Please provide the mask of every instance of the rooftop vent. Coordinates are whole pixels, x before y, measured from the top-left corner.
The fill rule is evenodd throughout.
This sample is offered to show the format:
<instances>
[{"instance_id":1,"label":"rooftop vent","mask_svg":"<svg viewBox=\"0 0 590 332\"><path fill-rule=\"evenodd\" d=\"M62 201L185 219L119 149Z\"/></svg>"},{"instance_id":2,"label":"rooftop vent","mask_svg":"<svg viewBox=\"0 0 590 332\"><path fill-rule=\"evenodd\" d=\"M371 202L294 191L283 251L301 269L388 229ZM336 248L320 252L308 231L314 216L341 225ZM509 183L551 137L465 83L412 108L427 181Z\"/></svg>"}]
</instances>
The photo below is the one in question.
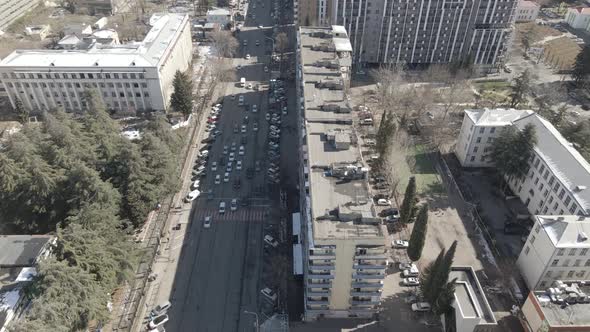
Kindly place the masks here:
<instances>
[{"instance_id":1,"label":"rooftop vent","mask_svg":"<svg viewBox=\"0 0 590 332\"><path fill-rule=\"evenodd\" d=\"M50 66L55 66L54 62L52 62L51 61Z\"/></svg>"},{"instance_id":2,"label":"rooftop vent","mask_svg":"<svg viewBox=\"0 0 590 332\"><path fill-rule=\"evenodd\" d=\"M96 63L95 61L94 66L98 66L99 65L97 61Z\"/></svg>"},{"instance_id":3,"label":"rooftop vent","mask_svg":"<svg viewBox=\"0 0 590 332\"><path fill-rule=\"evenodd\" d=\"M575 187L576 192L577 191L581 191L587 189L587 187L582 185L579 185Z\"/></svg>"},{"instance_id":4,"label":"rooftop vent","mask_svg":"<svg viewBox=\"0 0 590 332\"><path fill-rule=\"evenodd\" d=\"M584 233L586 232L580 231L578 234L578 242L583 242L588 240L588 236Z\"/></svg>"},{"instance_id":5,"label":"rooftop vent","mask_svg":"<svg viewBox=\"0 0 590 332\"><path fill-rule=\"evenodd\" d=\"M137 65L136 64L134 60L131 64L133 66Z\"/></svg>"}]
</instances>

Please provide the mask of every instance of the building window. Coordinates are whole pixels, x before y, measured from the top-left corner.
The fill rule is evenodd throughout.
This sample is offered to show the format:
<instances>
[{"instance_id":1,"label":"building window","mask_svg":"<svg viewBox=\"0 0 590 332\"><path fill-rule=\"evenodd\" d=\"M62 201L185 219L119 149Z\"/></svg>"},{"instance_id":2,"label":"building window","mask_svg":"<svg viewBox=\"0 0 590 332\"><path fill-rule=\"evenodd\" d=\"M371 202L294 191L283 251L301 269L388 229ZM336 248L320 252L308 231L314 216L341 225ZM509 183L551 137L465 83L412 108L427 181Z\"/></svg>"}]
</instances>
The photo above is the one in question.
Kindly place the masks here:
<instances>
[{"instance_id":1,"label":"building window","mask_svg":"<svg viewBox=\"0 0 590 332\"><path fill-rule=\"evenodd\" d=\"M122 88L122 83L116 83L117 88Z\"/></svg>"},{"instance_id":2,"label":"building window","mask_svg":"<svg viewBox=\"0 0 590 332\"><path fill-rule=\"evenodd\" d=\"M535 177L534 184L535 185L537 185L539 181L539 180L538 176L536 179Z\"/></svg>"},{"instance_id":3,"label":"building window","mask_svg":"<svg viewBox=\"0 0 590 332\"><path fill-rule=\"evenodd\" d=\"M105 77L106 79L110 79L111 77L112 76L108 73L105 73Z\"/></svg>"},{"instance_id":4,"label":"building window","mask_svg":"<svg viewBox=\"0 0 590 332\"><path fill-rule=\"evenodd\" d=\"M576 259L573 265L575 267L579 267L581 263L581 259Z\"/></svg>"},{"instance_id":5,"label":"building window","mask_svg":"<svg viewBox=\"0 0 590 332\"><path fill-rule=\"evenodd\" d=\"M546 205L543 210L543 214L546 214L548 210L548 208Z\"/></svg>"},{"instance_id":6,"label":"building window","mask_svg":"<svg viewBox=\"0 0 590 332\"><path fill-rule=\"evenodd\" d=\"M570 261L569 259L565 259L563 262L562 266L565 267L569 266Z\"/></svg>"},{"instance_id":7,"label":"building window","mask_svg":"<svg viewBox=\"0 0 590 332\"><path fill-rule=\"evenodd\" d=\"M537 168L540 162L540 159L537 159L535 156L534 167Z\"/></svg>"},{"instance_id":8,"label":"building window","mask_svg":"<svg viewBox=\"0 0 590 332\"><path fill-rule=\"evenodd\" d=\"M554 182L555 178L556 177L552 176L551 177L548 183L551 187L552 186Z\"/></svg>"},{"instance_id":9,"label":"building window","mask_svg":"<svg viewBox=\"0 0 590 332\"><path fill-rule=\"evenodd\" d=\"M471 156L470 161L473 162L475 161L475 156Z\"/></svg>"},{"instance_id":10,"label":"building window","mask_svg":"<svg viewBox=\"0 0 590 332\"><path fill-rule=\"evenodd\" d=\"M80 88L81 87L80 83L75 83L75 87L78 88Z\"/></svg>"},{"instance_id":11,"label":"building window","mask_svg":"<svg viewBox=\"0 0 590 332\"><path fill-rule=\"evenodd\" d=\"M130 88L130 83L125 83L125 87L128 88Z\"/></svg>"},{"instance_id":12,"label":"building window","mask_svg":"<svg viewBox=\"0 0 590 332\"><path fill-rule=\"evenodd\" d=\"M113 75L114 79L119 79L119 77L118 73L114 73Z\"/></svg>"},{"instance_id":13,"label":"building window","mask_svg":"<svg viewBox=\"0 0 590 332\"><path fill-rule=\"evenodd\" d=\"M125 73L122 73L122 77L123 79L127 79L128 77L129 76Z\"/></svg>"},{"instance_id":14,"label":"building window","mask_svg":"<svg viewBox=\"0 0 590 332\"><path fill-rule=\"evenodd\" d=\"M549 204L553 202L554 198L553 196L550 196L548 202Z\"/></svg>"},{"instance_id":15,"label":"building window","mask_svg":"<svg viewBox=\"0 0 590 332\"><path fill-rule=\"evenodd\" d=\"M552 270L551 272L550 270L546 272L545 276L546 278L550 278L552 275Z\"/></svg>"},{"instance_id":16,"label":"building window","mask_svg":"<svg viewBox=\"0 0 590 332\"><path fill-rule=\"evenodd\" d=\"M551 266L555 267L556 266L558 265L559 261L560 260L556 259L552 261ZM590 260L589 261L590 263Z\"/></svg>"},{"instance_id":17,"label":"building window","mask_svg":"<svg viewBox=\"0 0 590 332\"><path fill-rule=\"evenodd\" d=\"M535 192L534 191L533 189L530 189L529 192L530 195L534 197Z\"/></svg>"},{"instance_id":18,"label":"building window","mask_svg":"<svg viewBox=\"0 0 590 332\"><path fill-rule=\"evenodd\" d=\"M147 83L141 83L142 88L147 88Z\"/></svg>"},{"instance_id":19,"label":"building window","mask_svg":"<svg viewBox=\"0 0 590 332\"><path fill-rule=\"evenodd\" d=\"M575 256L577 251L576 248L572 248L572 250L571 248L568 255L571 256Z\"/></svg>"},{"instance_id":20,"label":"building window","mask_svg":"<svg viewBox=\"0 0 590 332\"><path fill-rule=\"evenodd\" d=\"M94 77L92 73L89 73L87 74L89 79L93 79Z\"/></svg>"},{"instance_id":21,"label":"building window","mask_svg":"<svg viewBox=\"0 0 590 332\"><path fill-rule=\"evenodd\" d=\"M581 250L580 254L581 256L585 256L587 254L588 250L588 248L585 248Z\"/></svg>"},{"instance_id":22,"label":"building window","mask_svg":"<svg viewBox=\"0 0 590 332\"><path fill-rule=\"evenodd\" d=\"M529 255L528 254L530 250L530 248L531 247L527 246L524 251L525 255Z\"/></svg>"},{"instance_id":23,"label":"building window","mask_svg":"<svg viewBox=\"0 0 590 332\"><path fill-rule=\"evenodd\" d=\"M558 248L557 255L558 256L563 256L565 252L565 249L564 248L560 248L559 250Z\"/></svg>"},{"instance_id":24,"label":"building window","mask_svg":"<svg viewBox=\"0 0 590 332\"><path fill-rule=\"evenodd\" d=\"M573 203L569 210L571 214L575 214L576 209L577 211L577 206L574 202L574 205Z\"/></svg>"},{"instance_id":25,"label":"building window","mask_svg":"<svg viewBox=\"0 0 590 332\"><path fill-rule=\"evenodd\" d=\"M564 203L566 206L567 207L571 201L571 197L569 196L567 196L564 202Z\"/></svg>"},{"instance_id":26,"label":"building window","mask_svg":"<svg viewBox=\"0 0 590 332\"><path fill-rule=\"evenodd\" d=\"M139 77L140 79L144 79L144 74L143 73L139 73Z\"/></svg>"},{"instance_id":27,"label":"building window","mask_svg":"<svg viewBox=\"0 0 590 332\"><path fill-rule=\"evenodd\" d=\"M137 83L133 83L133 87L135 88L139 88L139 84Z\"/></svg>"},{"instance_id":28,"label":"building window","mask_svg":"<svg viewBox=\"0 0 590 332\"><path fill-rule=\"evenodd\" d=\"M558 197L559 199L563 199L564 193L565 195L565 191L566 190L562 189L559 194Z\"/></svg>"},{"instance_id":29,"label":"building window","mask_svg":"<svg viewBox=\"0 0 590 332\"><path fill-rule=\"evenodd\" d=\"M477 137L476 139L476 143L480 143L481 141L481 137Z\"/></svg>"},{"instance_id":30,"label":"building window","mask_svg":"<svg viewBox=\"0 0 590 332\"><path fill-rule=\"evenodd\" d=\"M545 171L545 167L546 166L542 165L539 171L539 174L543 174L544 169Z\"/></svg>"},{"instance_id":31,"label":"building window","mask_svg":"<svg viewBox=\"0 0 590 332\"><path fill-rule=\"evenodd\" d=\"M141 97L141 94L138 92L136 92L135 95L137 97Z\"/></svg>"},{"instance_id":32,"label":"building window","mask_svg":"<svg viewBox=\"0 0 590 332\"><path fill-rule=\"evenodd\" d=\"M590 259L587 259L584 266L586 267L590 266Z\"/></svg>"},{"instance_id":33,"label":"building window","mask_svg":"<svg viewBox=\"0 0 590 332\"><path fill-rule=\"evenodd\" d=\"M473 152L476 153L478 152L478 147L476 147L478 146L474 147Z\"/></svg>"},{"instance_id":34,"label":"building window","mask_svg":"<svg viewBox=\"0 0 590 332\"><path fill-rule=\"evenodd\" d=\"M119 92L119 96L121 97L125 97L125 96L124 92Z\"/></svg>"},{"instance_id":35,"label":"building window","mask_svg":"<svg viewBox=\"0 0 590 332\"><path fill-rule=\"evenodd\" d=\"M559 183L556 183L553 189L553 190L556 194L557 192L558 191L560 186Z\"/></svg>"},{"instance_id":36,"label":"building window","mask_svg":"<svg viewBox=\"0 0 590 332\"><path fill-rule=\"evenodd\" d=\"M572 270L568 272L567 276L568 278L572 278L574 274L574 271Z\"/></svg>"},{"instance_id":37,"label":"building window","mask_svg":"<svg viewBox=\"0 0 590 332\"><path fill-rule=\"evenodd\" d=\"M135 79L136 77L135 73L131 73L130 76L131 79Z\"/></svg>"},{"instance_id":38,"label":"building window","mask_svg":"<svg viewBox=\"0 0 590 332\"><path fill-rule=\"evenodd\" d=\"M585 273L585 272L583 269L582 271L578 271L576 274L576 277L579 278L583 278Z\"/></svg>"},{"instance_id":39,"label":"building window","mask_svg":"<svg viewBox=\"0 0 590 332\"><path fill-rule=\"evenodd\" d=\"M144 92L144 97L149 97L149 93L148 92Z\"/></svg>"},{"instance_id":40,"label":"building window","mask_svg":"<svg viewBox=\"0 0 590 332\"><path fill-rule=\"evenodd\" d=\"M531 235L530 242L532 245L534 243L536 239L534 235L532 237Z\"/></svg>"},{"instance_id":41,"label":"building window","mask_svg":"<svg viewBox=\"0 0 590 332\"><path fill-rule=\"evenodd\" d=\"M479 131L480 134L483 134L485 131L485 127L481 127Z\"/></svg>"},{"instance_id":42,"label":"building window","mask_svg":"<svg viewBox=\"0 0 590 332\"><path fill-rule=\"evenodd\" d=\"M81 73L79 74L81 79L85 79L86 78L84 73Z\"/></svg>"}]
</instances>

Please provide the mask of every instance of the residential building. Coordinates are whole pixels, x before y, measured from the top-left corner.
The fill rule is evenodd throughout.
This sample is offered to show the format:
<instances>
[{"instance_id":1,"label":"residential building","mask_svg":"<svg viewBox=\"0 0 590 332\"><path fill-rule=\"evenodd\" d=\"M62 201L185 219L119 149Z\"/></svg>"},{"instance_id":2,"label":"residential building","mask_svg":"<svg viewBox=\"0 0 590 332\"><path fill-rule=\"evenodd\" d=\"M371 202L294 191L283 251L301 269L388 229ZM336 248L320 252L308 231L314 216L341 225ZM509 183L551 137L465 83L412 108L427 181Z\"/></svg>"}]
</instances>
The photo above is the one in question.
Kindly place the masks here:
<instances>
[{"instance_id":1,"label":"residential building","mask_svg":"<svg viewBox=\"0 0 590 332\"><path fill-rule=\"evenodd\" d=\"M12 23L37 6L41 2L38 0L2 0L0 3L0 31L7 29L10 25Z\"/></svg>"},{"instance_id":2,"label":"residential building","mask_svg":"<svg viewBox=\"0 0 590 332\"><path fill-rule=\"evenodd\" d=\"M120 45L103 45L95 43L89 48L81 50L16 50L0 62L0 79L14 108L16 99L21 99L24 107L32 111L38 111L61 107L68 111L84 109L83 91L95 88L108 108L117 112L132 113L138 111L167 110L172 89L173 77L176 71L186 71L190 66L192 55L192 42L188 15L172 14L164 14L158 16L143 41Z\"/></svg>"},{"instance_id":3,"label":"residential building","mask_svg":"<svg viewBox=\"0 0 590 332\"><path fill-rule=\"evenodd\" d=\"M455 150L455 154L463 167L488 167L493 166L493 162L489 156L494 138L498 136L503 128L509 126L515 126L519 131L529 124L534 126L538 143L534 148L534 153L528 173L520 179L514 178L508 181L509 187L527 207L532 215L562 215L566 214L577 215L590 215L590 190L586 189L590 186L590 165L580 154L559 132L553 125L531 110L495 109L481 109L479 110L466 110L458 141Z\"/></svg>"},{"instance_id":4,"label":"residential building","mask_svg":"<svg viewBox=\"0 0 590 332\"><path fill-rule=\"evenodd\" d=\"M77 10L80 9L86 10L89 15L104 15L109 16L129 11L133 7L136 5L136 0L79 0L77 4L78 8Z\"/></svg>"},{"instance_id":5,"label":"residential building","mask_svg":"<svg viewBox=\"0 0 590 332\"><path fill-rule=\"evenodd\" d=\"M570 215L556 216L539 216L534 216L535 221L531 231L517 260L517 264L526 283L531 290L544 289L551 286L557 280L571 281L576 280L590 280L590 241L587 234L590 234L590 218L583 216Z\"/></svg>"},{"instance_id":6,"label":"residential building","mask_svg":"<svg viewBox=\"0 0 590 332\"><path fill-rule=\"evenodd\" d=\"M497 322L477 276L472 267L468 266L453 266L449 275L450 280L456 279L453 305L453 309L455 318L455 332L470 332L482 330L487 330L486 328L497 326Z\"/></svg>"},{"instance_id":7,"label":"residential building","mask_svg":"<svg viewBox=\"0 0 590 332\"><path fill-rule=\"evenodd\" d=\"M575 29L588 29L590 26L590 8L586 7L576 7L574 8L569 8L566 14L565 19L566 23L571 27Z\"/></svg>"},{"instance_id":8,"label":"residential building","mask_svg":"<svg viewBox=\"0 0 590 332\"><path fill-rule=\"evenodd\" d=\"M328 134L337 133L343 140L347 135L349 140L353 138L352 118L345 90L350 64L350 47L344 46L346 37L341 34L344 28L335 26L330 28L301 27L297 36L297 90L299 107L298 136L299 141L300 177L301 244L303 248L303 265L305 320L312 320L323 317L370 317L378 311L387 264L387 230L375 213L367 180L368 169L361 163L361 152L358 145L338 144L335 140L328 141Z\"/></svg>"},{"instance_id":9,"label":"residential building","mask_svg":"<svg viewBox=\"0 0 590 332\"><path fill-rule=\"evenodd\" d=\"M220 26L224 28L228 26L233 20L230 10L225 8L213 8L209 10L208 10L206 15L207 23L215 23L220 25Z\"/></svg>"},{"instance_id":10,"label":"residential building","mask_svg":"<svg viewBox=\"0 0 590 332\"><path fill-rule=\"evenodd\" d=\"M582 283L556 282L553 288L541 291L531 291L517 315L522 325L525 332L535 332L539 331L550 332L571 331L582 332L586 332L590 331L590 305L587 294L590 294L590 287Z\"/></svg>"},{"instance_id":11,"label":"residential building","mask_svg":"<svg viewBox=\"0 0 590 332\"><path fill-rule=\"evenodd\" d=\"M55 241L54 236L44 235L2 235L0 238L0 274L3 276L0 279L0 311L3 313L0 316L0 332L7 332L7 328L11 321L18 319L20 313L28 303L25 298L23 289L33 278L37 273L36 268L39 261L50 255L51 248Z\"/></svg>"},{"instance_id":12,"label":"residential building","mask_svg":"<svg viewBox=\"0 0 590 332\"><path fill-rule=\"evenodd\" d=\"M425 65L433 63L449 63L463 61L470 61L483 68L491 68L502 62L511 39L512 25L517 1L471 0L456 2L448 2L443 0L404 2L380 0L317 0L317 5L300 3L299 18L300 24L309 18L310 24L326 25L335 24L344 26L350 38L353 48L352 56L355 64L400 63L411 65ZM310 13L315 7L315 13Z\"/></svg>"},{"instance_id":13,"label":"residential building","mask_svg":"<svg viewBox=\"0 0 590 332\"><path fill-rule=\"evenodd\" d=\"M531 22L536 20L540 9L540 5L533 1L525 0L520 0L518 2L515 14L515 22Z\"/></svg>"}]
</instances>

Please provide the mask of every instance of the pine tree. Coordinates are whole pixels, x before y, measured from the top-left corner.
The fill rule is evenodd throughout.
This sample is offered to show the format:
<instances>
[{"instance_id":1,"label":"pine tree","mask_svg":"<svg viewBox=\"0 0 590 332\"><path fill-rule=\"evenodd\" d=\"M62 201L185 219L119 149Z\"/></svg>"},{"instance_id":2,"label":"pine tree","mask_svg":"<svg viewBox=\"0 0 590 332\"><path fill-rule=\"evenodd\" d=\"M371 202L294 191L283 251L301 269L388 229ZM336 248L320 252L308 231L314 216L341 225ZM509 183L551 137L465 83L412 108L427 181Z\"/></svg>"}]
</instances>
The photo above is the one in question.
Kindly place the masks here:
<instances>
[{"instance_id":1,"label":"pine tree","mask_svg":"<svg viewBox=\"0 0 590 332\"><path fill-rule=\"evenodd\" d=\"M433 305L439 302L443 303L448 303L447 299L438 300L442 296L446 296L445 291L448 291L448 285L447 285L457 245L457 241L454 241L449 250L445 252L443 248L435 261L429 264L422 276L421 287L422 294L427 301Z\"/></svg>"},{"instance_id":2,"label":"pine tree","mask_svg":"<svg viewBox=\"0 0 590 332\"><path fill-rule=\"evenodd\" d=\"M577 55L572 74L572 76L577 85L581 87L587 83L590 78L590 46L585 46L583 50Z\"/></svg>"},{"instance_id":3,"label":"pine tree","mask_svg":"<svg viewBox=\"0 0 590 332\"><path fill-rule=\"evenodd\" d=\"M28 123L29 119L30 113L24 106L21 100L17 98L15 101L15 106L14 110L19 119L19 121L23 124L24 124Z\"/></svg>"},{"instance_id":4,"label":"pine tree","mask_svg":"<svg viewBox=\"0 0 590 332\"><path fill-rule=\"evenodd\" d=\"M506 183L515 178L521 179L528 173L530 166L530 162L534 155L533 149L537 142L535 127L531 124L527 124L522 130L518 130L515 126L505 127L492 144L491 157L500 174L504 175L507 179Z\"/></svg>"},{"instance_id":5,"label":"pine tree","mask_svg":"<svg viewBox=\"0 0 590 332\"><path fill-rule=\"evenodd\" d=\"M174 91L171 96L170 105L173 110L180 113L184 115L186 120L192 112L193 108L193 85L192 81L189 76L185 73L178 71L175 74L173 81L173 87Z\"/></svg>"},{"instance_id":6,"label":"pine tree","mask_svg":"<svg viewBox=\"0 0 590 332\"><path fill-rule=\"evenodd\" d=\"M515 83L512 87L512 92L510 96L511 97L510 106L512 108L514 108L526 101L526 97L531 90L531 80L532 78L529 70L527 69L519 76L515 79Z\"/></svg>"},{"instance_id":7,"label":"pine tree","mask_svg":"<svg viewBox=\"0 0 590 332\"><path fill-rule=\"evenodd\" d=\"M423 297L427 299L433 298L432 297L433 281L435 276L441 265L444 258L445 252L445 247L440 252L435 261L430 262L420 275L420 290Z\"/></svg>"},{"instance_id":8,"label":"pine tree","mask_svg":"<svg viewBox=\"0 0 590 332\"><path fill-rule=\"evenodd\" d=\"M425 204L420 207L411 235L409 242L409 246L407 250L408 256L412 261L416 261L420 259L424 245L427 230L428 220L428 206L429 205Z\"/></svg>"},{"instance_id":9,"label":"pine tree","mask_svg":"<svg viewBox=\"0 0 590 332\"><path fill-rule=\"evenodd\" d=\"M415 177L411 176L405 192L404 199L400 211L400 221L403 223L408 223L412 222L412 218L413 210L416 204L416 188Z\"/></svg>"}]
</instances>

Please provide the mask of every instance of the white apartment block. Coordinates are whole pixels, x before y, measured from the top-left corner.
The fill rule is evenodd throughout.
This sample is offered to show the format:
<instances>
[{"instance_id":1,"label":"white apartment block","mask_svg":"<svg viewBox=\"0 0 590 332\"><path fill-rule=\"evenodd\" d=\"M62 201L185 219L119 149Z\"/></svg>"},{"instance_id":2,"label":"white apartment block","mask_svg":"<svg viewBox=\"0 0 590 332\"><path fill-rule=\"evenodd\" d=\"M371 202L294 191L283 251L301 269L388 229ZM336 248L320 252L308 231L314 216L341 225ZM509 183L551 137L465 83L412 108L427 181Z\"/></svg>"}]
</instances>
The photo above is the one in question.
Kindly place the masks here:
<instances>
[{"instance_id":1,"label":"white apartment block","mask_svg":"<svg viewBox=\"0 0 590 332\"><path fill-rule=\"evenodd\" d=\"M2 0L0 3L0 31L5 29L12 23L32 9L39 5L40 1L38 0Z\"/></svg>"},{"instance_id":2,"label":"white apartment block","mask_svg":"<svg viewBox=\"0 0 590 332\"><path fill-rule=\"evenodd\" d=\"M529 171L523 179L514 179L508 182L511 189L527 207L531 215L562 215L566 214L577 215L590 215L590 165L571 145L558 131L553 125L532 111L504 109L482 109L480 110L466 110L459 138L455 149L455 153L463 167L492 167L493 163L489 156L494 138L498 136L504 127L513 125L521 129L528 124L532 124L536 128L537 144L534 148L534 157L531 161L531 166Z\"/></svg>"},{"instance_id":3,"label":"white apartment block","mask_svg":"<svg viewBox=\"0 0 590 332\"><path fill-rule=\"evenodd\" d=\"M566 23L570 26L575 29L585 29L590 31L590 8L574 7L576 8L569 8L566 14L565 19Z\"/></svg>"},{"instance_id":4,"label":"white apartment block","mask_svg":"<svg viewBox=\"0 0 590 332\"><path fill-rule=\"evenodd\" d=\"M520 0L518 3L515 14L515 22L529 22L534 21L537 19L540 8L539 4L533 1L524 0Z\"/></svg>"},{"instance_id":5,"label":"white apartment block","mask_svg":"<svg viewBox=\"0 0 590 332\"><path fill-rule=\"evenodd\" d=\"M305 320L312 320L320 318L371 317L378 312L387 265L387 230L375 213L371 198L364 168L356 162L361 156L358 146L349 144L353 130L351 113L341 111L349 108L345 92L342 88L346 82L351 63L351 46L342 27L334 26L330 28L301 28L297 36L297 86L299 121L298 120L300 171L300 187L302 266L304 281ZM329 176L314 166L329 165L333 173ZM353 173L361 175L343 181L336 174L339 169L343 178ZM325 105L331 105L329 110L321 110ZM330 136L334 141L329 144Z\"/></svg>"},{"instance_id":6,"label":"white apartment block","mask_svg":"<svg viewBox=\"0 0 590 332\"><path fill-rule=\"evenodd\" d=\"M0 82L5 89L13 107L19 98L24 106L33 111L39 111L62 107L67 111L76 111L84 108L83 91L93 89L98 91L108 109L125 113L138 111L167 110L172 89L172 82L176 70L185 71L190 67L192 56L192 41L188 15L172 14L154 14L152 27L143 41L121 45L104 45L96 44L87 50L16 50L0 62Z\"/></svg>"},{"instance_id":7,"label":"white apartment block","mask_svg":"<svg viewBox=\"0 0 590 332\"><path fill-rule=\"evenodd\" d=\"M518 258L517 263L527 285L531 290L544 289L552 286L556 280L571 281L577 281L590 280L590 240L588 236L590 232L590 219L584 216L568 215L555 215L551 216L539 215L534 217L535 221L533 228L528 237Z\"/></svg>"}]
</instances>

